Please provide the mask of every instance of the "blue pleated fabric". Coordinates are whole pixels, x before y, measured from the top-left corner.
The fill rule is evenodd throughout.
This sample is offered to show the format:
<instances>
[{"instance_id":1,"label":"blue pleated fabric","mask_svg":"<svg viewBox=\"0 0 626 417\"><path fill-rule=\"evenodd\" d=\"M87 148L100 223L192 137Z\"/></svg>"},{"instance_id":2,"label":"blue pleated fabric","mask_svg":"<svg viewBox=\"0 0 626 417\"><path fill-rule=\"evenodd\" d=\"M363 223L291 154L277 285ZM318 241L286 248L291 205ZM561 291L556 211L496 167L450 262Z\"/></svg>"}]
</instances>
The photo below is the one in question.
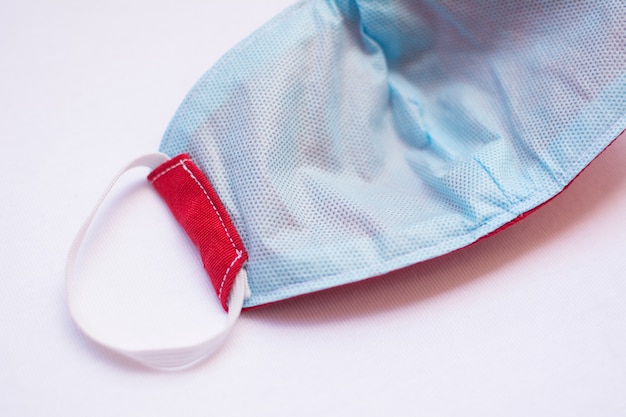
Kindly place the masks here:
<instances>
[{"instance_id":1,"label":"blue pleated fabric","mask_svg":"<svg viewBox=\"0 0 626 417\"><path fill-rule=\"evenodd\" d=\"M160 150L172 156L187 151L208 177L227 208L249 254L248 273L252 295L244 305L250 307L375 276L462 248L556 195L626 127L626 1L436 1L310 0L291 6L233 49L202 77L183 102L164 135Z\"/></svg>"}]
</instances>

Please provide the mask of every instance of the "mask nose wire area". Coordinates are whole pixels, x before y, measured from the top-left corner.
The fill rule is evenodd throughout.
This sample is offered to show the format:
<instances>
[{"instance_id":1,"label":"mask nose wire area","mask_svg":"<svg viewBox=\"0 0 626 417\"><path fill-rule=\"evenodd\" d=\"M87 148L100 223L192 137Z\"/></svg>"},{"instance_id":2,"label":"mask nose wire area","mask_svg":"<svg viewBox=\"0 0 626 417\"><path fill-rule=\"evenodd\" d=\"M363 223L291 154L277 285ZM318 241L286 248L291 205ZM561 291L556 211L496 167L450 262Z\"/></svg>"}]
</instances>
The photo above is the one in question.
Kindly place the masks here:
<instances>
[{"instance_id":1,"label":"mask nose wire area","mask_svg":"<svg viewBox=\"0 0 626 417\"><path fill-rule=\"evenodd\" d=\"M160 152L141 156L126 165L113 179L79 230L71 246L68 254L65 273L66 287L66 296L69 312L74 322L83 334L99 345L107 349L132 359L152 369L172 371L185 369L193 366L215 353L223 345L241 312L244 300L249 292L246 268L241 268L237 274L228 301L228 315L225 324L214 333L200 342L191 345L162 348L157 346L138 349L130 349L124 346L122 342L112 343L100 335L97 328L89 325L82 312L77 307L77 297L73 290L73 283L75 276L75 266L82 246L92 223L109 194L120 179L127 171L140 167L154 169L171 158Z\"/></svg>"}]
</instances>

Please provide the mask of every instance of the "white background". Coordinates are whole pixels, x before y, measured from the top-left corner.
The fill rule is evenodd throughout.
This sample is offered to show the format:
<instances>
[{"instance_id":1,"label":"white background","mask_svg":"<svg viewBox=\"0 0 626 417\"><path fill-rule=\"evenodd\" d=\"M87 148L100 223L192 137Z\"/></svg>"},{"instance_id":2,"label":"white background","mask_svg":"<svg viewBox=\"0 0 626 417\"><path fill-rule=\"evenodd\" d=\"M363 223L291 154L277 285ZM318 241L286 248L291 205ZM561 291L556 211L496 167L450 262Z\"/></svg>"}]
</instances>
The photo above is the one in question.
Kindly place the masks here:
<instances>
[{"instance_id":1,"label":"white background","mask_svg":"<svg viewBox=\"0 0 626 417\"><path fill-rule=\"evenodd\" d=\"M83 337L70 320L64 296L64 260L74 235L114 173L133 157L156 150L166 125L192 84L227 50L288 5L291 1L137 1L3 0L0 7L0 416L270 416L294 415L529 416L625 416L626 407L626 136L617 140L566 191L530 217L495 236L456 253L376 279L244 312L226 346L213 358L188 371L173 373L152 372L102 349ZM83 282L83 307L96 323L108 314L111 338L118 330L144 338L195 338L209 315L217 326L222 318L193 251L152 192L142 181L129 182L84 250Z\"/></svg>"}]
</instances>

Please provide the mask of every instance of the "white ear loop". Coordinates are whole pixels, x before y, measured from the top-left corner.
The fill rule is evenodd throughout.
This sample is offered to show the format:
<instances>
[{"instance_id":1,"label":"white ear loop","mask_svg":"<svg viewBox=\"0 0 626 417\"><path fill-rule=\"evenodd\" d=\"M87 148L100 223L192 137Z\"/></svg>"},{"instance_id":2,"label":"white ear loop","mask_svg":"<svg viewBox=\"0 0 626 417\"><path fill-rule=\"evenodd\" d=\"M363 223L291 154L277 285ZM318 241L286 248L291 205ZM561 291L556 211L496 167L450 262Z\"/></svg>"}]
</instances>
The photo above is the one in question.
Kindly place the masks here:
<instances>
[{"instance_id":1,"label":"white ear loop","mask_svg":"<svg viewBox=\"0 0 626 417\"><path fill-rule=\"evenodd\" d=\"M131 162L117 174L83 224L76 236L69 251L66 266L66 293L69 312L77 327L87 336L95 342L106 348L131 358L151 368L162 370L179 370L191 367L217 351L223 344L240 314L245 297L249 295L246 268L241 268L236 277L232 288L228 304L228 319L224 327L208 338L197 344L172 348L154 348L138 350L127 349L122 346L111 344L100 338L95 331L87 326L76 306L71 284L74 276L74 268L81 247L93 220L109 193L124 173L136 167L146 167L153 169L170 159L167 155L160 153L152 153L140 157Z\"/></svg>"}]
</instances>

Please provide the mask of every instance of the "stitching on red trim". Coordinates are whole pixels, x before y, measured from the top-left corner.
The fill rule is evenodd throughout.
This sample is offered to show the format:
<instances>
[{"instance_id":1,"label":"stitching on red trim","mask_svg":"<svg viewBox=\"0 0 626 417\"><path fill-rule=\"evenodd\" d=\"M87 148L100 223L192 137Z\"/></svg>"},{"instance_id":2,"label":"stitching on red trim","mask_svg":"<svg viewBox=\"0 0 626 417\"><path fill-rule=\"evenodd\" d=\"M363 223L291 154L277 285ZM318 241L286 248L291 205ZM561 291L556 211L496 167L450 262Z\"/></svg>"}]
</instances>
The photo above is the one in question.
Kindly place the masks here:
<instances>
[{"instance_id":1,"label":"stitching on red trim","mask_svg":"<svg viewBox=\"0 0 626 417\"><path fill-rule=\"evenodd\" d=\"M221 296L226 279L227 276L230 270L235 263L235 262L241 258L243 253L241 250L235 249L237 255L226 270L219 289L218 294L218 299L222 300L221 299Z\"/></svg>"},{"instance_id":2,"label":"stitching on red trim","mask_svg":"<svg viewBox=\"0 0 626 417\"><path fill-rule=\"evenodd\" d=\"M188 158L180 160L175 164L161 172L150 180L152 184L163 175L180 166L184 169L200 188L208 200L218 217L227 237L228 237L236 253L236 257L234 258L222 277L220 286L218 292L218 299L221 299L224 285L229 272L237 260L239 260L243 255L243 251L238 249L237 248L220 214L206 190L195 176L184 163L192 160Z\"/></svg>"},{"instance_id":3,"label":"stitching on red trim","mask_svg":"<svg viewBox=\"0 0 626 417\"><path fill-rule=\"evenodd\" d=\"M185 159L181 159L180 161L164 170L160 173L152 178L149 182L153 183L159 178L168 172L179 166L181 166L184 162L189 161L191 160L187 158Z\"/></svg>"},{"instance_id":4,"label":"stitching on red trim","mask_svg":"<svg viewBox=\"0 0 626 417\"><path fill-rule=\"evenodd\" d=\"M236 256L231 263L231 264L226 270L221 282L220 288L218 292L218 299L222 300L221 299L224 284L228 274L231 268L234 264L242 255L242 251L238 250L233 240L228 231L220 214L207 192L200 182L185 164L183 160L181 160L180 163L183 168L197 184L203 192L207 198L214 210L217 215L224 230L232 245L236 252Z\"/></svg>"}]
</instances>

